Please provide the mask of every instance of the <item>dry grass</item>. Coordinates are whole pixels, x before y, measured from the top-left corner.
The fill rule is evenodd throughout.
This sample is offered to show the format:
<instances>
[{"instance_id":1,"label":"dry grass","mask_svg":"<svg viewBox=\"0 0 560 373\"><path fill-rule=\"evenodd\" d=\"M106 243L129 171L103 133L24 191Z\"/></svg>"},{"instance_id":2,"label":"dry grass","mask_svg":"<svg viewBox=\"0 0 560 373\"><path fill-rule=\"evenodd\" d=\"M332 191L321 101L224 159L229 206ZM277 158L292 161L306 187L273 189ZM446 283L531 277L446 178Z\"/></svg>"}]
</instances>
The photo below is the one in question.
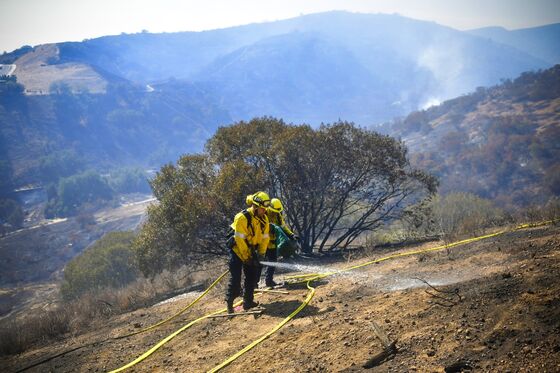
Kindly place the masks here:
<instances>
[{"instance_id":1,"label":"dry grass","mask_svg":"<svg viewBox=\"0 0 560 373\"><path fill-rule=\"evenodd\" d=\"M553 197L543 206L530 206L526 208L515 211L512 215L512 221L516 223L521 223L549 221L556 221L556 224L558 224L560 219L560 197Z\"/></svg>"},{"instance_id":2,"label":"dry grass","mask_svg":"<svg viewBox=\"0 0 560 373\"><path fill-rule=\"evenodd\" d=\"M52 86L58 83L62 83L68 87L72 92L80 92L103 93L106 91L107 81L88 65L76 63L66 63L50 65L50 60L57 60L59 55L59 50L57 46L53 44L38 46L33 53L27 53L14 62L17 66L15 72L18 82L24 85L26 94L38 95L50 93Z\"/></svg>"},{"instance_id":3,"label":"dry grass","mask_svg":"<svg viewBox=\"0 0 560 373\"><path fill-rule=\"evenodd\" d=\"M48 341L59 339L63 337L79 335L91 328L95 321L103 320L115 315L127 312L156 303L171 296L184 292L196 285L206 286L210 279L207 274L216 274L215 268L205 268L194 272L184 267L174 272L164 272L152 279L141 278L123 288L118 289L110 288L94 293L88 293L73 301L67 302L62 302L39 311L30 311L26 315L3 320L0 325L0 355L6 355L17 354L27 350L33 346L40 345Z\"/></svg>"}]
</instances>

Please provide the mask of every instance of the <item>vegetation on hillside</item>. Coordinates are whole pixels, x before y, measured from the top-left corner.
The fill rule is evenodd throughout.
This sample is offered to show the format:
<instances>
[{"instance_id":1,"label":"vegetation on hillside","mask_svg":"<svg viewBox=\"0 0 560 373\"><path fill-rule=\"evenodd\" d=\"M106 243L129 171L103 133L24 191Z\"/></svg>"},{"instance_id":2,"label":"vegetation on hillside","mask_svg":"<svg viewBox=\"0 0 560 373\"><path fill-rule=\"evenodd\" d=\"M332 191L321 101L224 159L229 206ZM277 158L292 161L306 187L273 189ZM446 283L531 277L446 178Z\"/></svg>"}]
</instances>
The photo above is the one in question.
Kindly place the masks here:
<instances>
[{"instance_id":1,"label":"vegetation on hillside","mask_svg":"<svg viewBox=\"0 0 560 373\"><path fill-rule=\"evenodd\" d=\"M105 186L107 182L101 177L93 177L91 173L110 172L109 184L116 193L150 192L144 173L134 168L158 166L177 157L184 152L200 150L205 140L221 120L228 117L212 103L212 99L193 86L173 80L157 86L156 91L148 92L146 88L123 83L119 80L109 85L106 94L100 95L72 92L62 83L56 85L51 95L27 96L14 75L0 82L0 201L3 207L0 219L2 232L21 227L23 212L13 192L15 188L30 184L41 185L47 189L49 200L45 215L49 217L74 215L83 204L110 199L113 192ZM93 184L88 186L83 175L89 171L89 177Z\"/></svg>"},{"instance_id":2,"label":"vegetation on hillside","mask_svg":"<svg viewBox=\"0 0 560 373\"><path fill-rule=\"evenodd\" d=\"M14 194L13 172L12 167L6 155L6 141L0 132L0 235L21 227L23 223L24 217L23 211Z\"/></svg>"},{"instance_id":3,"label":"vegetation on hillside","mask_svg":"<svg viewBox=\"0 0 560 373\"><path fill-rule=\"evenodd\" d=\"M201 150L206 139L219 123L229 120L226 114L208 97L200 89L188 84L175 81L157 85L154 91L148 91L145 86L136 86L120 82L108 84L106 94L73 93L60 84L53 94L28 96L23 94L23 87L16 82L0 83L0 135L5 146L2 160L8 161L14 171L13 180L16 185L50 182L58 176L67 177L79 171L92 167L98 170L135 166L139 167L156 166L175 159L184 152Z\"/></svg>"},{"instance_id":4,"label":"vegetation on hillside","mask_svg":"<svg viewBox=\"0 0 560 373\"><path fill-rule=\"evenodd\" d=\"M368 242L372 245L381 245L439 239L443 239L448 242L463 237L473 237L484 233L487 229L513 222L514 218L510 213L496 206L494 202L477 196L471 193L459 192L453 192L445 195L437 194L408 207L404 212L401 219L390 222L368 236ZM548 215L532 216L530 220L534 221L550 219Z\"/></svg>"},{"instance_id":5,"label":"vegetation on hillside","mask_svg":"<svg viewBox=\"0 0 560 373\"><path fill-rule=\"evenodd\" d=\"M61 288L61 293L65 299L72 299L89 292L97 292L101 289L110 287L115 288L121 287L136 279L139 272L136 264L134 252L131 248L131 244L134 238L134 233L130 232L111 232L104 236L81 254L70 261L64 271L64 277Z\"/></svg>"},{"instance_id":6,"label":"vegetation on hillside","mask_svg":"<svg viewBox=\"0 0 560 373\"><path fill-rule=\"evenodd\" d=\"M47 190L49 201L45 211L45 217L50 218L58 216L63 216L74 215L80 206L86 203L98 203L102 201L107 201L113 199L113 191L105 180L98 174L93 171L87 171L83 173L60 179L56 188L52 187Z\"/></svg>"},{"instance_id":7,"label":"vegetation on hillside","mask_svg":"<svg viewBox=\"0 0 560 373\"><path fill-rule=\"evenodd\" d=\"M560 149L557 145L560 138L560 119L556 108L560 101L560 64L549 70L523 73L519 78L488 89L480 88L472 94L460 97L424 111L415 112L393 124L392 131L406 138L414 139L424 136L413 152L411 161L415 166L429 170L441 179L441 192L446 193L461 191L473 193L483 198L494 200L502 206L512 208L534 204L543 204L552 197L560 195Z\"/></svg>"},{"instance_id":8,"label":"vegetation on hillside","mask_svg":"<svg viewBox=\"0 0 560 373\"><path fill-rule=\"evenodd\" d=\"M98 207L113 199L117 194L134 193L150 193L150 188L147 174L138 168L123 168L112 171L108 177L103 177L95 171L90 169L86 171L77 173L67 177L59 177L53 182L47 185L47 192L48 202L45 211L45 217L49 218L75 215L85 208L93 211L92 206Z\"/></svg>"},{"instance_id":9,"label":"vegetation on hillside","mask_svg":"<svg viewBox=\"0 0 560 373\"><path fill-rule=\"evenodd\" d=\"M261 189L284 201L288 220L292 227L300 235L303 251L311 251L314 246L320 250L346 247L362 234L374 230L386 221L400 217L407 206L434 192L437 183L430 175L409 166L405 146L393 138L359 128L349 123L342 122L321 126L317 131L308 126L285 125L281 120L265 117L220 128L207 144L205 153L181 156L176 165L165 165L151 182L153 192L160 203L148 208L148 218L139 235L136 245L141 270L147 274L156 273L164 268L177 266L194 257L227 254L224 237L233 216L243 208L246 195Z\"/></svg>"},{"instance_id":10,"label":"vegetation on hillside","mask_svg":"<svg viewBox=\"0 0 560 373\"><path fill-rule=\"evenodd\" d=\"M83 159L75 150L71 149L72 150L63 150L57 151L39 158L38 166L36 172L36 174L43 183L56 182L61 178L68 177L83 171L85 163Z\"/></svg>"},{"instance_id":11,"label":"vegetation on hillside","mask_svg":"<svg viewBox=\"0 0 560 373\"><path fill-rule=\"evenodd\" d=\"M2 198L0 201L0 235L10 231L21 227L23 223L24 218L23 211L20 205L14 199Z\"/></svg>"},{"instance_id":12,"label":"vegetation on hillside","mask_svg":"<svg viewBox=\"0 0 560 373\"><path fill-rule=\"evenodd\" d=\"M112 171L109 177L109 184L114 192L123 194L126 193L151 193L151 189L148 180L148 174L139 168L121 168Z\"/></svg>"}]
</instances>

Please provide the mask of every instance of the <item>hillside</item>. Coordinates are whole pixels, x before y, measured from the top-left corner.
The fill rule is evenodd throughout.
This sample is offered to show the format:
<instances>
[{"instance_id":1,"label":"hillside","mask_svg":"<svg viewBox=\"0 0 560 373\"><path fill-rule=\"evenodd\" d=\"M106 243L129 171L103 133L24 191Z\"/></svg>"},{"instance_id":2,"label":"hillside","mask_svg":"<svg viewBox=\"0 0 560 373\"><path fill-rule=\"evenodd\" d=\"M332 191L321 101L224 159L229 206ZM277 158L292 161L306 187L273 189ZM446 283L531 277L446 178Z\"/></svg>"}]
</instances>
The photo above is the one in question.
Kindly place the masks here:
<instances>
[{"instance_id":1,"label":"hillside","mask_svg":"<svg viewBox=\"0 0 560 373\"><path fill-rule=\"evenodd\" d=\"M109 207L101 209L91 216L91 220L88 224L84 224L82 219L74 217L61 219L43 220L38 224L12 232L0 238L0 284L5 289L9 288L13 290L20 285L26 285L56 281L60 280L63 268L69 261L106 233L113 231L135 230L140 223L147 207L153 201L147 198L143 200L121 205L113 208ZM2 309L0 316L6 315ZM1 296L0 301L6 301Z\"/></svg>"},{"instance_id":2,"label":"hillside","mask_svg":"<svg viewBox=\"0 0 560 373\"><path fill-rule=\"evenodd\" d=\"M550 69L535 73L524 73L518 78L487 89L481 88L475 92L446 102L426 110L414 112L402 119L395 121L385 129L394 136L401 137L409 147L413 164L431 171L439 177L441 182L440 191L444 193L452 191L468 191L499 202L505 206L522 206L534 203L543 203L553 196L559 196L560 150L558 146L560 138L560 64Z\"/></svg>"},{"instance_id":3,"label":"hillside","mask_svg":"<svg viewBox=\"0 0 560 373\"><path fill-rule=\"evenodd\" d=\"M235 120L241 120L263 113L282 118L288 122L320 123L327 118L343 118L360 123L378 122L389 116L399 115L400 109L391 105L390 98L380 93L389 89L385 80L373 73L360 62L344 45L327 40L316 33L303 33L297 32L269 38L235 51L218 59L204 69L198 76L203 80L202 84L210 91L216 92ZM363 108L387 107L383 112L372 110L368 113L364 113Z\"/></svg>"},{"instance_id":4,"label":"hillside","mask_svg":"<svg viewBox=\"0 0 560 373\"><path fill-rule=\"evenodd\" d=\"M10 172L16 186L44 181L40 167L47 158L66 152L72 152L85 161L88 166L103 171L127 165L147 167L158 167L162 164L176 159L179 155L189 152L200 151L207 138L222 124L230 122L229 116L220 107L213 98L195 86L175 81L157 84L150 88L121 82L103 83L105 94L83 93L77 94L70 91L72 86L58 85L56 94L42 95L26 95L21 85L14 83L0 85L0 142L2 146L2 161L8 161L11 171L4 171L7 176Z\"/></svg>"},{"instance_id":5,"label":"hillside","mask_svg":"<svg viewBox=\"0 0 560 373\"><path fill-rule=\"evenodd\" d=\"M106 93L107 79L98 73L92 66L82 63L71 62L59 64L53 64L59 60L59 47L55 44L47 44L38 46L31 51L18 58L14 63L16 67L15 72L19 83L25 87L25 94L48 94L57 90L57 85L63 84L73 92Z\"/></svg>"},{"instance_id":6,"label":"hillside","mask_svg":"<svg viewBox=\"0 0 560 373\"><path fill-rule=\"evenodd\" d=\"M390 342L396 341L396 353L371 370L380 372L435 371L458 372L464 370L492 372L500 371L554 372L560 368L560 284L557 280L560 270L560 230L556 225L508 232L495 237L445 250L395 258L311 283L317 291L307 307L285 326L228 366L224 371L302 372L307 371L347 372L364 370L363 366L385 348L373 329L375 323ZM59 372L111 370L127 364L164 338L196 318L223 307L224 286L220 285L182 316L151 331L116 340L106 339L139 330L174 314L194 299L195 293L96 323L87 333L46 345L38 345L32 351L0 360L7 371L12 372L58 353L79 348L28 370L32 372L51 370ZM185 330L131 370L139 372L208 371L269 331L301 305L308 291L305 287L291 287L288 294L266 293L258 299L264 306L263 315L205 319ZM340 268L393 254L437 246L432 242L421 247L369 251L361 258L355 255L352 262L310 261L311 267L300 267L312 271Z\"/></svg>"},{"instance_id":7,"label":"hillside","mask_svg":"<svg viewBox=\"0 0 560 373\"><path fill-rule=\"evenodd\" d=\"M363 125L389 120L395 115L403 115L436 100L440 101L471 91L477 87L495 84L501 79L512 78L525 71L549 67L549 63L522 50L433 23L415 20L396 15L327 12L303 16L291 19L202 32L191 32L108 36L74 43L62 43L37 47L30 51L14 51L18 58L3 57L4 62L17 64L15 74L30 93L48 92L54 82L67 84L76 91L102 92L105 81L119 78L143 85L174 78L211 87L210 94L219 98L232 118L246 120L256 116L274 115L300 123L307 122L313 125L345 118ZM30 68L28 60L35 54L42 54L45 48L56 49L49 58Z\"/></svg>"},{"instance_id":8,"label":"hillside","mask_svg":"<svg viewBox=\"0 0 560 373\"><path fill-rule=\"evenodd\" d=\"M419 21L395 15L329 12L303 16L291 19L202 32L191 32L108 36L74 43L60 43L21 48L1 56L0 62L12 75L9 81L0 81L0 137L2 161L0 172L9 189L29 183L44 182L38 169L45 158L69 150L101 171L124 166L158 167L182 154L199 151L218 126L267 114L289 122L316 125L344 120L366 125L383 122L446 98L455 97L518 75L525 71L547 67L548 63L521 50L480 37L429 22ZM548 38L542 45L554 44L554 38Z\"/></svg>"},{"instance_id":9,"label":"hillside","mask_svg":"<svg viewBox=\"0 0 560 373\"><path fill-rule=\"evenodd\" d=\"M491 27L472 30L468 31L470 34L490 39L496 42L514 47L519 50L527 52L536 57L553 64L560 63L560 49L551 46L555 43L557 44L560 37L560 24L552 24L544 26L515 30L509 30L499 27Z\"/></svg>"}]
</instances>

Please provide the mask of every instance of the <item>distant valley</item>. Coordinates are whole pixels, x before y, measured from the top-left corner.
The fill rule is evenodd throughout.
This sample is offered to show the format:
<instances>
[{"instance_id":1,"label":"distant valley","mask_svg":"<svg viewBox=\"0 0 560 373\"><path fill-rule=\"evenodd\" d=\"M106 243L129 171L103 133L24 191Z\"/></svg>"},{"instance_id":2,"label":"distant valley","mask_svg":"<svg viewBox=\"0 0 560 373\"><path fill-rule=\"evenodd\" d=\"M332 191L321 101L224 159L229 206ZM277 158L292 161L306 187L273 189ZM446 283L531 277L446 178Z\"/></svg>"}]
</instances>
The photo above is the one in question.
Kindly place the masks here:
<instances>
[{"instance_id":1,"label":"distant valley","mask_svg":"<svg viewBox=\"0 0 560 373\"><path fill-rule=\"evenodd\" d=\"M492 28L462 32L436 24L393 15L328 12L279 21L201 32L121 34L76 42L66 42L22 48L0 56L0 195L3 231L20 227L26 212L17 206L14 190L28 185L45 189L50 217L70 216L94 209L98 197L85 193L82 201L64 200L64 192L78 182L91 185L90 179L99 184L106 205L111 198L106 175L131 174L122 168L158 169L163 164L176 161L181 154L199 152L218 127L260 116L273 116L290 123L315 126L344 119L403 139L410 149L412 162L441 178L441 191L466 190L498 201L503 205L541 203L557 193L558 149L558 67L550 68L560 61L557 51L558 25L511 31Z\"/></svg>"},{"instance_id":2,"label":"distant valley","mask_svg":"<svg viewBox=\"0 0 560 373\"><path fill-rule=\"evenodd\" d=\"M296 124L307 123L314 126L343 119L367 126L378 124L454 97L474 91L476 87L495 85L503 79L514 78L523 72L550 67L555 56L529 53L520 42L513 47L479 32L462 32L435 24L394 15L327 12L281 21L249 25L211 31L162 34L145 33L102 37L77 43L61 43L22 48L0 56L0 64L16 66L12 74L20 86L0 88L0 112L2 157L9 162L15 185L38 182L35 171L40 158L61 150L71 149L97 168L108 169L125 165L155 167L176 159L180 154L199 151L217 127L259 116L273 116ZM553 49L557 25L540 28L538 33L554 36L542 39L541 46ZM507 39L524 38L524 32Z\"/></svg>"}]
</instances>

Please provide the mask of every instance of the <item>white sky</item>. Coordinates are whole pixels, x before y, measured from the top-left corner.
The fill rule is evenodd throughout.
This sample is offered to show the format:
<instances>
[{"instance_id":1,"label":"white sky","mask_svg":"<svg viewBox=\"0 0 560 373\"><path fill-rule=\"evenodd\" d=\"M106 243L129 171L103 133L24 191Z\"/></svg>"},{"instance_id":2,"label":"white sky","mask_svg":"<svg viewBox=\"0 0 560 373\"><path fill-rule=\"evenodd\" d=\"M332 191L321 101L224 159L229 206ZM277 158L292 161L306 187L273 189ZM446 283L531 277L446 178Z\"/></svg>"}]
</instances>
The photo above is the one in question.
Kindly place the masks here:
<instances>
[{"instance_id":1,"label":"white sky","mask_svg":"<svg viewBox=\"0 0 560 373\"><path fill-rule=\"evenodd\" d=\"M144 0L0 0L0 51L11 51L24 45L34 45L52 42L75 41L107 35L139 32L144 29L153 32L200 31L258 22L271 21L331 10L344 10L363 13L397 13L411 18L432 21L461 30L490 26L500 26L510 29L531 27L560 22L560 0L323 0Z\"/></svg>"}]
</instances>

